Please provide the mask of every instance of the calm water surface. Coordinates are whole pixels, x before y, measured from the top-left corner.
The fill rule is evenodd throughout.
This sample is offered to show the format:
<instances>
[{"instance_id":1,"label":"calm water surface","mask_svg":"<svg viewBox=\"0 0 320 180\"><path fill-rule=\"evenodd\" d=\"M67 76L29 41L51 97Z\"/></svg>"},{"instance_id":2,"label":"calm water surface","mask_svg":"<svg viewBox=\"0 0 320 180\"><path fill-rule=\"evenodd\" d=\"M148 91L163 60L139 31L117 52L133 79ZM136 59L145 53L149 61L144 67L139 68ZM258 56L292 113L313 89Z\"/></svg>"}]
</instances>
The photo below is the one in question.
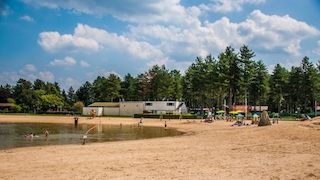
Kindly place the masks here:
<instances>
[{"instance_id":1,"label":"calm water surface","mask_svg":"<svg viewBox=\"0 0 320 180\"><path fill-rule=\"evenodd\" d=\"M36 146L54 145L71 144L83 144L83 136L89 129L96 125L90 124L80 124L76 125L72 124L39 123L38 123L0 123L0 149L4 149L21 147ZM114 141L133 140L155 138L182 135L183 133L178 131L174 129L169 129L165 130L164 128L160 127L132 126L108 125L97 125L97 127L93 129L89 132L87 136L86 143L103 142ZM29 134L31 133L35 134L39 137L25 138L25 134ZM50 134L48 138L45 137L44 133L47 128Z\"/></svg>"}]
</instances>

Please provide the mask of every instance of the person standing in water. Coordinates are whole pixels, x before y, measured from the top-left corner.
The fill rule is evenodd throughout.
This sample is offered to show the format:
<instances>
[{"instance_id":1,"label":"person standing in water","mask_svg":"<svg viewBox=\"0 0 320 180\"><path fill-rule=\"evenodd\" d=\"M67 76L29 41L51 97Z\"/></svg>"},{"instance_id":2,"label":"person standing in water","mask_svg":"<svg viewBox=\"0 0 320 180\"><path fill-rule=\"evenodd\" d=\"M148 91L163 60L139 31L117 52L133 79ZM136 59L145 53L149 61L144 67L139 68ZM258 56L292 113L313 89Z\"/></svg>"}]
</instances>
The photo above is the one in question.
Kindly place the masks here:
<instances>
[{"instance_id":1,"label":"person standing in water","mask_svg":"<svg viewBox=\"0 0 320 180\"><path fill-rule=\"evenodd\" d=\"M48 137L49 135L49 133L46 129L45 134L45 136Z\"/></svg>"},{"instance_id":2,"label":"person standing in water","mask_svg":"<svg viewBox=\"0 0 320 180\"><path fill-rule=\"evenodd\" d=\"M166 129L167 125L165 120L164 128Z\"/></svg>"}]
</instances>

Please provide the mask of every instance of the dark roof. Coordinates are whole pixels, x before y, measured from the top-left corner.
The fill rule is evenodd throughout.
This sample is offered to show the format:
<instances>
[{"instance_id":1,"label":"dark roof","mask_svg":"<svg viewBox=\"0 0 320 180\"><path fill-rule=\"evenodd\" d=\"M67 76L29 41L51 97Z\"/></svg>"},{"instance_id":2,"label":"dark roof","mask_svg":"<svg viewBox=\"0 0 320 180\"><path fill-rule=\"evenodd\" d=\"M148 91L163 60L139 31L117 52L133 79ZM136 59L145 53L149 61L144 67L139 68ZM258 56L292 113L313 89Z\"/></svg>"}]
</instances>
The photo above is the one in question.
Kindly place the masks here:
<instances>
[{"instance_id":1,"label":"dark roof","mask_svg":"<svg viewBox=\"0 0 320 180\"><path fill-rule=\"evenodd\" d=\"M0 107L11 107L15 104L12 103L0 103Z\"/></svg>"}]
</instances>

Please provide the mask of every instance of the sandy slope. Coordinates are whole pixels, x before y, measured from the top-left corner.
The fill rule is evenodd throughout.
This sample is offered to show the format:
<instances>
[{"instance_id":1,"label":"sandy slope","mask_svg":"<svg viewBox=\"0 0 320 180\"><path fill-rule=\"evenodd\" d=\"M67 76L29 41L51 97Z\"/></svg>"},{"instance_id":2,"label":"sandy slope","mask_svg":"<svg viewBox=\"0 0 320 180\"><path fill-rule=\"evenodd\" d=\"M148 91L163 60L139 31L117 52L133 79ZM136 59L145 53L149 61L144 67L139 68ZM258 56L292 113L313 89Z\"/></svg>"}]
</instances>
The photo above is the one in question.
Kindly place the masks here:
<instances>
[{"instance_id":1,"label":"sandy slope","mask_svg":"<svg viewBox=\"0 0 320 180\"><path fill-rule=\"evenodd\" d=\"M320 119L315 119L307 122L284 122L266 127L251 126L245 127L232 127L230 122L219 121L209 124L197 122L196 123L176 120L167 121L168 128L177 128L188 133L182 136L154 139L101 143L91 143L84 145L66 145L20 148L5 150L0 150L0 179L185 179L290 179L320 179ZM46 122L73 123L73 117L12 116L0 115L0 122ZM81 117L79 123L98 123L115 124L136 124L140 119L100 118L89 120ZM164 121L144 119L144 126L164 126Z\"/></svg>"}]
</instances>

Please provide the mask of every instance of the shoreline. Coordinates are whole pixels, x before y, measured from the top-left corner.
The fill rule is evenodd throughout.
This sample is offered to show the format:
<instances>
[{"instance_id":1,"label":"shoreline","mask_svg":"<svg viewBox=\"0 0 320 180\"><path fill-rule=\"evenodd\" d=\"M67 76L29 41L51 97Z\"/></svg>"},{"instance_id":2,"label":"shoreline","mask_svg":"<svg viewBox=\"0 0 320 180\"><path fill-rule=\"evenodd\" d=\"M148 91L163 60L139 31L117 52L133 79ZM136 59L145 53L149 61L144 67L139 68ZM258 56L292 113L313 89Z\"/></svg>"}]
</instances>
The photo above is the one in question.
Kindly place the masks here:
<instances>
[{"instance_id":1,"label":"shoreline","mask_svg":"<svg viewBox=\"0 0 320 180\"><path fill-rule=\"evenodd\" d=\"M143 126L156 126L163 127L165 120L169 128L174 128L187 134L180 136L128 141L121 141L97 143L91 143L84 145L55 145L36 147L28 147L0 150L0 157L3 163L0 164L0 179L25 179L29 178L36 179L159 179L320 179L320 125L314 124L320 122L320 117L308 122L288 121L281 121L277 124L263 127L259 127L255 125L244 127L232 127L230 122L216 121L212 123L188 122L184 120L173 120L143 119ZM31 122L74 123L74 116L30 116L0 115L0 122ZM136 118L111 118L106 117L91 119L80 117L78 124L87 123L118 124L128 125L137 124L140 119Z\"/></svg>"}]
</instances>

